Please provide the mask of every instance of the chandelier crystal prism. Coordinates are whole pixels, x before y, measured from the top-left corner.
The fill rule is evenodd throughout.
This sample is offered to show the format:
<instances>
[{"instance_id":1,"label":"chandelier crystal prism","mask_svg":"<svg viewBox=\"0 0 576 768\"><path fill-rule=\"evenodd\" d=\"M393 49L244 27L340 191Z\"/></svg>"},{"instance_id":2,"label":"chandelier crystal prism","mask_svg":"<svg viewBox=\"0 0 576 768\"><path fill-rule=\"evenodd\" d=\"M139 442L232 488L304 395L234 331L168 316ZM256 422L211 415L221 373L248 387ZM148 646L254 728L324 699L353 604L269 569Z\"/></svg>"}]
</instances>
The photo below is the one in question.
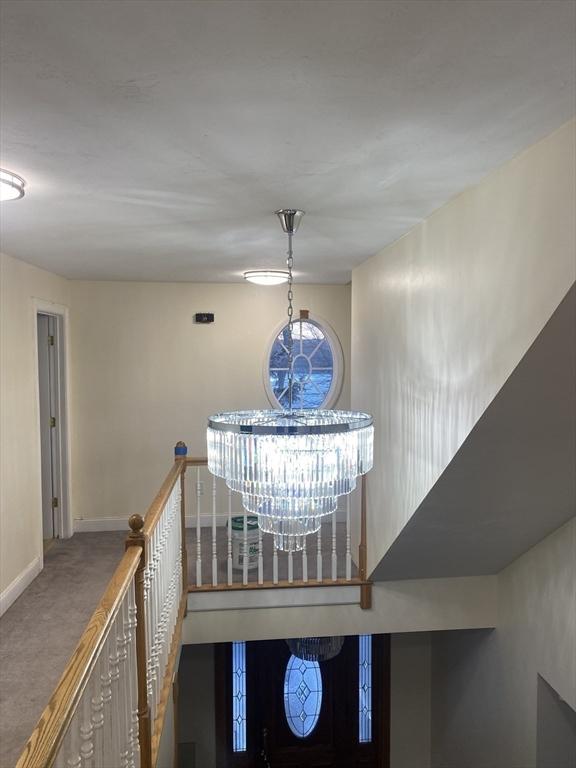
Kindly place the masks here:
<instances>
[{"instance_id":1,"label":"chandelier crystal prism","mask_svg":"<svg viewBox=\"0 0 576 768\"><path fill-rule=\"evenodd\" d=\"M209 417L207 430L208 466L212 474L224 478L229 488L241 494L244 508L251 514L257 515L260 530L273 535L275 548L286 551L296 551L304 548L306 536L319 530L323 518L337 511L339 497L351 493L356 486L356 478L371 469L373 458L373 432L372 417L365 413L351 411L292 408L292 392L294 383L292 349L288 348L288 381L289 407L285 410L254 410L217 413ZM287 264L288 272L288 323L292 325L293 308L292 277L293 258L292 238L298 227L304 212L296 209L283 209L276 212L289 241Z\"/></svg>"}]
</instances>

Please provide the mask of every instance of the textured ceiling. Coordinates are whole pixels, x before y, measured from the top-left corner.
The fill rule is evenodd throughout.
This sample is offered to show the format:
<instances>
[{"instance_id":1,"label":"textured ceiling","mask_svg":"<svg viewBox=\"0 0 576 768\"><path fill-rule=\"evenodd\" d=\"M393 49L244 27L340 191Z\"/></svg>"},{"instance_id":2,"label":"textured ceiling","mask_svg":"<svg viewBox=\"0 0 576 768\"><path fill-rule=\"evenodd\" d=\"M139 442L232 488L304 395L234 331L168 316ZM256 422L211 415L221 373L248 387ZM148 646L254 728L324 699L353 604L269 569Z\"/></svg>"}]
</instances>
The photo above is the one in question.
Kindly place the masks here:
<instances>
[{"instance_id":1,"label":"textured ceiling","mask_svg":"<svg viewBox=\"0 0 576 768\"><path fill-rule=\"evenodd\" d=\"M28 196L2 207L3 251L71 278L224 281L238 280L244 268L281 266L286 242L271 212L278 207L300 206L308 212L296 241L296 266L300 279L313 282L347 282L351 268L399 237L459 191L569 119L574 112L574 2L436 1L388 2L290 0L213 2L2 0L2 164L28 179Z\"/></svg>"}]
</instances>

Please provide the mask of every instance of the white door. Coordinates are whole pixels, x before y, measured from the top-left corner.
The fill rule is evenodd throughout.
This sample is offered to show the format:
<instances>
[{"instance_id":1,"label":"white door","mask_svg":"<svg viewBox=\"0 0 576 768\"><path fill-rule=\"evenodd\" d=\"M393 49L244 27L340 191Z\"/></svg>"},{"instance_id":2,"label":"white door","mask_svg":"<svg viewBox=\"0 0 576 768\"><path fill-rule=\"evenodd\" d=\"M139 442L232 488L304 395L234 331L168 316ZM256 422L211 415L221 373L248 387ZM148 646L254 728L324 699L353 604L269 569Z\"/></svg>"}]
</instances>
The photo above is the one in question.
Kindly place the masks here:
<instances>
[{"instance_id":1,"label":"white door","mask_svg":"<svg viewBox=\"0 0 576 768\"><path fill-rule=\"evenodd\" d=\"M39 390L39 402L41 450L42 501L43 539L50 539L60 536L58 510L61 498L60 479L60 452L59 439L60 431L57 427L59 418L59 404L57 380L58 374L58 349L57 318L51 315L38 313L37 318Z\"/></svg>"}]
</instances>

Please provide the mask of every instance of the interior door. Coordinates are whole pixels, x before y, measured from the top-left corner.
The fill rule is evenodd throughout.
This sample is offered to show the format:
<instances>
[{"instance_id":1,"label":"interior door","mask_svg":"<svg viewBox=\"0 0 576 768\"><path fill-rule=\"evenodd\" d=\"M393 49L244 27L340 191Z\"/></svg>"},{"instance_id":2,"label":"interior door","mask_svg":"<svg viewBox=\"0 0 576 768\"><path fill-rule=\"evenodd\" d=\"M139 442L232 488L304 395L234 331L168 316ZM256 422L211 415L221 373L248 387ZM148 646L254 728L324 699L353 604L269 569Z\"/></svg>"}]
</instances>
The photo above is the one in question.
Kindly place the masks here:
<instances>
[{"instance_id":1,"label":"interior door","mask_svg":"<svg viewBox=\"0 0 576 768\"><path fill-rule=\"evenodd\" d=\"M37 317L38 351L39 401L41 460L42 503L43 536L45 540L57 537L60 533L56 514L60 501L59 476L59 454L57 422L58 417L57 364L57 334L56 317L39 313Z\"/></svg>"},{"instance_id":2,"label":"interior door","mask_svg":"<svg viewBox=\"0 0 576 768\"><path fill-rule=\"evenodd\" d=\"M340 653L333 659L319 664L321 676L322 700L315 726L305 737L297 736L290 727L286 715L284 682L291 653L284 640L246 643L246 695L247 738L245 751L234 753L231 745L232 658L229 645L222 647L217 657L217 722L220 726L218 737L218 768L243 768L250 766L281 768L386 768L389 764L389 649L388 636L372 637L372 731L370 740L361 743L359 729L359 640L356 636L347 637ZM306 698L309 686L303 686L302 697Z\"/></svg>"}]
</instances>

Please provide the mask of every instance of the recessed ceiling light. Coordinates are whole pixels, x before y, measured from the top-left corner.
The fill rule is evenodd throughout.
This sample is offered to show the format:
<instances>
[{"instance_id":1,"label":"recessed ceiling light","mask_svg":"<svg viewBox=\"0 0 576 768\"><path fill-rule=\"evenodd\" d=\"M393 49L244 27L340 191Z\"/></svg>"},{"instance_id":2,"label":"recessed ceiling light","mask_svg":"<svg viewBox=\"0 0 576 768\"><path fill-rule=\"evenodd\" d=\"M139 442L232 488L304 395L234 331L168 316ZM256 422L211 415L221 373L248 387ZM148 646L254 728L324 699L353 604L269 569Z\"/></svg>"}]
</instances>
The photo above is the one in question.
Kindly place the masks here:
<instances>
[{"instance_id":1,"label":"recessed ceiling light","mask_svg":"<svg viewBox=\"0 0 576 768\"><path fill-rule=\"evenodd\" d=\"M288 271L282 270L269 270L262 269L258 270L251 270L244 272L244 278L250 282L262 285L277 285L288 281L289 277Z\"/></svg>"},{"instance_id":2,"label":"recessed ceiling light","mask_svg":"<svg viewBox=\"0 0 576 768\"><path fill-rule=\"evenodd\" d=\"M16 174L0 168L0 201L4 201L18 199L24 196L25 180Z\"/></svg>"}]
</instances>

